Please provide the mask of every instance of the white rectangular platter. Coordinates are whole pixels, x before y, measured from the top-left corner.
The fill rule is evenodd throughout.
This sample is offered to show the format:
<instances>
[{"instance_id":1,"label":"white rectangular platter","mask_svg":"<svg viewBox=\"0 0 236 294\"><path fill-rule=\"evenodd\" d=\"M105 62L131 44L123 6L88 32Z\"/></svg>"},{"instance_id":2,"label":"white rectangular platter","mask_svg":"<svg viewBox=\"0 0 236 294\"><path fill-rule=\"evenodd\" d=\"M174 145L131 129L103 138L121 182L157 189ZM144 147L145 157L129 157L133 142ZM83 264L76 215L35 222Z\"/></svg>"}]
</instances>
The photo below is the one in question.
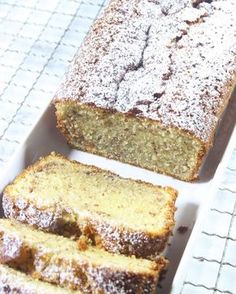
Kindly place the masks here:
<instances>
[{"instance_id":1,"label":"white rectangular platter","mask_svg":"<svg viewBox=\"0 0 236 294\"><path fill-rule=\"evenodd\" d=\"M165 253L170 262L170 266L158 290L159 294L179 293L170 289L177 289L177 285L172 285L173 280L191 232L201 209L207 206L213 194L212 189L212 184L216 185L217 175L223 167L226 160L227 154L232 146L233 139L231 138L236 118L234 111L236 108L236 99L232 99L218 130L214 146L210 152L202 169L199 180L194 183L183 182L172 178L139 168L83 152L71 149L66 143L64 139L57 129L53 107L49 106L24 143L19 148L0 175L0 192L10 182L26 167L35 161L40 157L48 154L53 151L61 153L68 157L84 163L91 164L110 170L122 176L150 182L154 184L171 186L179 191L179 196L176 203L177 208L176 215L176 226ZM145 198L142 204L145 205ZM178 285L178 280L174 282ZM228 145L229 139L231 143Z\"/></svg>"}]
</instances>

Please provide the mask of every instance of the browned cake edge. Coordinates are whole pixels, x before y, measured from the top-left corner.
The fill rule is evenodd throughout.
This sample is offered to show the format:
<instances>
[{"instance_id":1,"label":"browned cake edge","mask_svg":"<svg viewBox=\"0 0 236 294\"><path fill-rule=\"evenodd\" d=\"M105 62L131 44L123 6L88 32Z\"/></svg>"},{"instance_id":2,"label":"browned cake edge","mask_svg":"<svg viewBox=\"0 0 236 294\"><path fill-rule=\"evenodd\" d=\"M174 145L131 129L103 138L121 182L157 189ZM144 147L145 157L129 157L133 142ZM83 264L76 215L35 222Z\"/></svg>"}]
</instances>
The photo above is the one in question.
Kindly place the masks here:
<instances>
[{"instance_id":1,"label":"browned cake edge","mask_svg":"<svg viewBox=\"0 0 236 294\"><path fill-rule=\"evenodd\" d=\"M125 267L118 270L114 269L110 266L106 267L102 266L97 266L91 263L85 261L67 260L60 257L54 257L48 253L43 251L41 252L27 244L17 236L12 236L10 232L5 231L0 227L0 263L9 265L11 267L20 270L34 278L74 290L81 290L86 292L84 293L115 293L155 293L160 273L167 267L168 262L163 257L159 257L158 261L153 263L153 269L148 273L137 273L129 271Z\"/></svg>"},{"instance_id":2,"label":"browned cake edge","mask_svg":"<svg viewBox=\"0 0 236 294\"><path fill-rule=\"evenodd\" d=\"M118 227L106 222L99 222L94 219L81 220L71 211L63 207L58 206L53 208L47 207L41 208L37 207L35 203L31 202L26 202L23 195L17 199L11 198L11 191L19 180L27 176L28 171L36 169L45 162L45 164L50 156L56 156L68 160L64 156L53 153L53 155L46 156L24 170L11 184L6 187L3 193L2 204L5 216L9 218L13 218L21 222L30 224L42 230L59 234L66 236L71 236L80 237L82 234L90 238L94 244L103 247L110 252L121 253L127 255L134 255L138 257L154 260L159 257L158 255L163 251L174 226L175 203L177 196L177 191L169 187L162 187L171 197L167 204L168 209L164 221L167 221L162 230L154 233L138 231L132 231L124 227ZM153 184L140 181L135 181L149 186ZM101 169L94 167L92 168L99 173ZM71 161L76 165L84 165L75 161ZM106 171L110 174L119 176L109 171Z\"/></svg>"}]
</instances>

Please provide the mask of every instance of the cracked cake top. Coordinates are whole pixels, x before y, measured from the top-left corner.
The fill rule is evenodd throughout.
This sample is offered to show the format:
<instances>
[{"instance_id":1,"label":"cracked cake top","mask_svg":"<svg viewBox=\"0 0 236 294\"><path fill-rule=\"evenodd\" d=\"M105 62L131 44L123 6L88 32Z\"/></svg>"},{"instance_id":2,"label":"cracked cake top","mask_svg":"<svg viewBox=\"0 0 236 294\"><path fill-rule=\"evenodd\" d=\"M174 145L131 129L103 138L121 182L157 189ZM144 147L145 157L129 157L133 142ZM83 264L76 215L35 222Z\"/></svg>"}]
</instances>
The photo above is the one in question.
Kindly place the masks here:
<instances>
[{"instance_id":1,"label":"cracked cake top","mask_svg":"<svg viewBox=\"0 0 236 294\"><path fill-rule=\"evenodd\" d=\"M136 116L159 121L168 126L174 126L190 132L203 141L207 142L218 120L219 115L229 91L228 86L232 84L235 77L236 31L236 0L191 0L113 0L100 18L95 23L72 63L56 96L56 100L65 99L72 99L82 103L92 103L99 107L126 113L132 113Z\"/></svg>"}]
</instances>

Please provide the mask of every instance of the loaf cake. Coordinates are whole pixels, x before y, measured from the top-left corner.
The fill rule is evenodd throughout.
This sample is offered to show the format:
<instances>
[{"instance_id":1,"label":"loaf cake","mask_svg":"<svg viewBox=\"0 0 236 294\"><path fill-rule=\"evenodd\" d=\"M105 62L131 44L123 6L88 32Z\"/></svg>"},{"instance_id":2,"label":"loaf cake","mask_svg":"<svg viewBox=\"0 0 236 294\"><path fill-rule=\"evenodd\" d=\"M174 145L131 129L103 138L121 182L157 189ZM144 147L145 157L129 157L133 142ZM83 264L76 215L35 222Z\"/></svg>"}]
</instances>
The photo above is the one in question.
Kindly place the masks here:
<instances>
[{"instance_id":1,"label":"loaf cake","mask_svg":"<svg viewBox=\"0 0 236 294\"><path fill-rule=\"evenodd\" d=\"M151 259L155 259L164 248L174 225L175 203L177 192L171 188L155 186L148 183L122 178L108 171L91 166L82 164L75 161L71 161L60 155L53 153L29 167L15 179L13 183L6 187L3 194L3 209L6 216L35 226L43 230L69 236L77 236L84 235L88 237L92 244L101 246L109 251Z\"/></svg>"},{"instance_id":2,"label":"loaf cake","mask_svg":"<svg viewBox=\"0 0 236 294\"><path fill-rule=\"evenodd\" d=\"M58 126L72 147L169 175L187 181L197 178L204 158L212 144L217 125L227 104L235 82L236 65L235 60L236 47L235 42L236 27L235 22L236 0L223 1L185 0L112 0L103 14L94 24L79 51L74 58L54 99Z\"/></svg>"},{"instance_id":3,"label":"loaf cake","mask_svg":"<svg viewBox=\"0 0 236 294\"><path fill-rule=\"evenodd\" d=\"M59 294L82 294L78 291L71 291L68 289L63 289L63 288L46 283L33 278L21 272L2 264L0 264L0 293L3 294Z\"/></svg>"},{"instance_id":4,"label":"loaf cake","mask_svg":"<svg viewBox=\"0 0 236 294\"><path fill-rule=\"evenodd\" d=\"M135 293L155 293L157 285L157 280L162 269L166 267L166 261L162 256L155 262L153 261L109 253L101 249L90 246L79 250L79 247L76 242L67 238L48 233L42 232L20 223L6 219L0 219L0 261L31 275L38 278L38 279L76 290L81 290L85 293Z\"/></svg>"}]
</instances>

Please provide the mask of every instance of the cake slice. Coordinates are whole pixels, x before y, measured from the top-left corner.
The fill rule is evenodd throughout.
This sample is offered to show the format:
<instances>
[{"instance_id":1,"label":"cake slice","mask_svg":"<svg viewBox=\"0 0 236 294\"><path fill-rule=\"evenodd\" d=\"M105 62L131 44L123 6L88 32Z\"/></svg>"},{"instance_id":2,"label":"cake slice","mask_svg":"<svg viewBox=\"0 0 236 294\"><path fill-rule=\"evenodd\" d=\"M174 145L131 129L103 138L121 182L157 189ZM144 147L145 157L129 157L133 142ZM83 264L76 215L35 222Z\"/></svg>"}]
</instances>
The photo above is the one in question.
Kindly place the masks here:
<instances>
[{"instance_id":1,"label":"cake slice","mask_svg":"<svg viewBox=\"0 0 236 294\"><path fill-rule=\"evenodd\" d=\"M21 272L2 264L0 264L0 293L3 294L43 294L78 294L82 292L78 291L71 291L68 289L63 289L63 288L46 283L33 278Z\"/></svg>"},{"instance_id":2,"label":"cake slice","mask_svg":"<svg viewBox=\"0 0 236 294\"><path fill-rule=\"evenodd\" d=\"M72 62L54 99L58 126L70 145L78 149L121 161L175 177L188 182L197 178L205 156L213 144L214 135L223 112L228 102L236 81L235 44L236 27L235 22L236 0L223 1L183 0L159 1L155 0L112 0L100 18L96 21Z\"/></svg>"},{"instance_id":3,"label":"cake slice","mask_svg":"<svg viewBox=\"0 0 236 294\"><path fill-rule=\"evenodd\" d=\"M171 188L155 186L151 184L123 178L108 171L69 160L57 154L51 154L35 163L20 174L13 182L5 188L3 198L3 207L5 216L33 225L43 230L65 235L78 237L82 234L88 237L94 245L99 245L109 251L151 259L155 259L164 248L174 225L175 203L177 192Z\"/></svg>"},{"instance_id":4,"label":"cake slice","mask_svg":"<svg viewBox=\"0 0 236 294\"><path fill-rule=\"evenodd\" d=\"M79 289L87 293L155 293L157 283L161 270L165 268L167 263L163 257L159 257L156 262L153 261L109 253L96 247L88 246L81 248L78 243L68 238L52 234L39 231L27 225L21 224L9 219L0 219L0 261L29 274L41 280L49 282L75 290Z\"/></svg>"}]
</instances>

